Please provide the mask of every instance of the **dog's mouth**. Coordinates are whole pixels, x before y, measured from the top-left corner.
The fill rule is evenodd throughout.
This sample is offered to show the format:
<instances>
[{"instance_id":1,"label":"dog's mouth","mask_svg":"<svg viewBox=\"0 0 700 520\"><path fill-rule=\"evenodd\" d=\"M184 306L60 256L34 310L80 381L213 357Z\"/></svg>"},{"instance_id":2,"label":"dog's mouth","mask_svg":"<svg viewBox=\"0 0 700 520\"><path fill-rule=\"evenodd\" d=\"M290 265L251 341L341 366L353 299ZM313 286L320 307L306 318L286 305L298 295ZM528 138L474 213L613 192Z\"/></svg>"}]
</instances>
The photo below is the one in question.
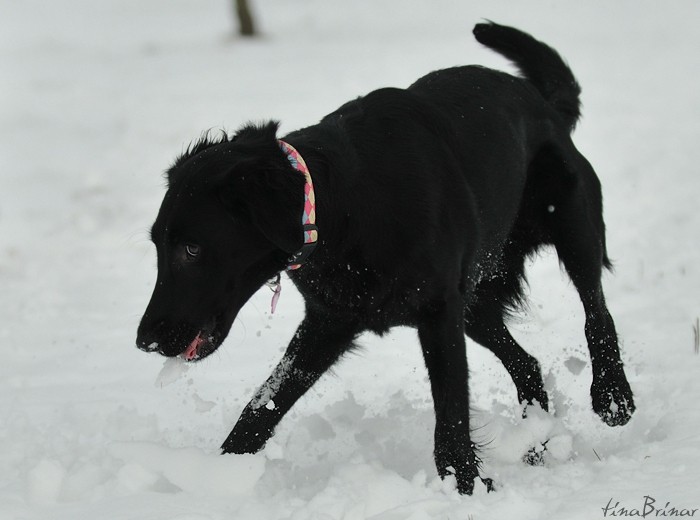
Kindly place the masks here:
<instances>
[{"instance_id":1,"label":"dog's mouth","mask_svg":"<svg viewBox=\"0 0 700 520\"><path fill-rule=\"evenodd\" d=\"M202 352L202 348L207 342L208 338L203 337L203 333L200 331L195 338L187 347L181 355L186 361L193 361L200 358Z\"/></svg>"},{"instance_id":2,"label":"dog's mouth","mask_svg":"<svg viewBox=\"0 0 700 520\"><path fill-rule=\"evenodd\" d=\"M216 324L220 320L215 320L213 324L198 331L196 335L179 355L184 361L193 362L203 359L215 351L219 345L217 339L220 335L217 330Z\"/></svg>"},{"instance_id":3,"label":"dog's mouth","mask_svg":"<svg viewBox=\"0 0 700 520\"><path fill-rule=\"evenodd\" d=\"M219 320L214 320L209 324L199 329L187 327L188 330L173 331L164 327L159 330L149 332L139 331L136 346L146 352L156 352L167 357L178 357L188 362L194 362L205 358L215 351L220 345L223 336L222 332L218 326Z\"/></svg>"},{"instance_id":4,"label":"dog's mouth","mask_svg":"<svg viewBox=\"0 0 700 520\"><path fill-rule=\"evenodd\" d=\"M154 319L147 315L143 318L138 330L136 345L140 350L151 353L157 353L166 357L177 357L187 362L197 362L209 356L220 347L227 335L237 313L225 312L216 315L207 320L183 322L174 322L162 319Z\"/></svg>"}]
</instances>

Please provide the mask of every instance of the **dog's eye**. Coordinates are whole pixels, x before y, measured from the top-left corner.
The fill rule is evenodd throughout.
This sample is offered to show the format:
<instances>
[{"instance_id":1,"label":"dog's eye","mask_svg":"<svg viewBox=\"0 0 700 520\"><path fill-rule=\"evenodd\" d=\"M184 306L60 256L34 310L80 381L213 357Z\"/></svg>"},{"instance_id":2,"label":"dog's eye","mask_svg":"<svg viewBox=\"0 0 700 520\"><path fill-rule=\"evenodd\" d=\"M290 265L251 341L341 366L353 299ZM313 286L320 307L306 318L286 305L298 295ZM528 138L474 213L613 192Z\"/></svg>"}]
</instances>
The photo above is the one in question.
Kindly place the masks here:
<instances>
[{"instance_id":1,"label":"dog's eye","mask_svg":"<svg viewBox=\"0 0 700 520\"><path fill-rule=\"evenodd\" d=\"M185 247L185 251L187 255L188 259L194 259L198 257L201 251L201 249L199 245L193 244L186 244Z\"/></svg>"}]
</instances>

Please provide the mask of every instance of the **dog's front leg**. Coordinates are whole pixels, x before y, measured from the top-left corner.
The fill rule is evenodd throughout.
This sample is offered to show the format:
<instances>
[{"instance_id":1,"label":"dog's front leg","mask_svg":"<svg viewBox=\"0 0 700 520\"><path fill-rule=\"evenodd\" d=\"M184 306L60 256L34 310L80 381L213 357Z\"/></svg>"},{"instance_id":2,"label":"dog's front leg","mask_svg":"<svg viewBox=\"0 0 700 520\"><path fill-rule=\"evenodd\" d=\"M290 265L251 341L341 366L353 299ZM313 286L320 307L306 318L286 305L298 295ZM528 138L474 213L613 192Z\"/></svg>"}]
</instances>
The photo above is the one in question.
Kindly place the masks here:
<instances>
[{"instance_id":1,"label":"dog's front leg","mask_svg":"<svg viewBox=\"0 0 700 520\"><path fill-rule=\"evenodd\" d=\"M457 294L441 304L439 309L424 316L423 321L418 328L419 336L430 380L436 418L434 455L438 473L443 478L452 473L456 477L458 491L463 494L471 494L474 486L474 479L479 477L479 461L475 452L475 447L470 438L468 372L463 322L463 305L461 296ZM482 479L490 490L492 486L491 479Z\"/></svg>"},{"instance_id":2,"label":"dog's front leg","mask_svg":"<svg viewBox=\"0 0 700 520\"><path fill-rule=\"evenodd\" d=\"M262 449L267 441L272 435L276 426L291 407L335 362L351 345L358 331L354 323L344 321L334 316L328 316L309 313L299 327L281 360L272 373L245 408L235 426L221 447L223 453L254 453Z\"/></svg>"}]
</instances>

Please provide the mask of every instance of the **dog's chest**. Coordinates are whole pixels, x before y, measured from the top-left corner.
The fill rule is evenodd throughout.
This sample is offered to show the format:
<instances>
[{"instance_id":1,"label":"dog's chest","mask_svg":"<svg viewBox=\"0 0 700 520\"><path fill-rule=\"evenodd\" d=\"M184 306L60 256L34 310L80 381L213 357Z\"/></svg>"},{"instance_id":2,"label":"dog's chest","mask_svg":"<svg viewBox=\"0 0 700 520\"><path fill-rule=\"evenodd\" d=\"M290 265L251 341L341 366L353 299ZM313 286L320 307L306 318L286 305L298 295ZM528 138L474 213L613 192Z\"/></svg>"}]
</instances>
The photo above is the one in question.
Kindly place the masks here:
<instances>
[{"instance_id":1,"label":"dog's chest","mask_svg":"<svg viewBox=\"0 0 700 520\"><path fill-rule=\"evenodd\" d=\"M397 276L379 274L368 268L358 268L347 264L319 272L300 272L292 279L307 302L325 310L330 315L350 317L361 322L364 328L379 334L385 333L392 327L400 325L412 325L413 319L421 305L422 295L420 284L409 283Z\"/></svg>"}]
</instances>

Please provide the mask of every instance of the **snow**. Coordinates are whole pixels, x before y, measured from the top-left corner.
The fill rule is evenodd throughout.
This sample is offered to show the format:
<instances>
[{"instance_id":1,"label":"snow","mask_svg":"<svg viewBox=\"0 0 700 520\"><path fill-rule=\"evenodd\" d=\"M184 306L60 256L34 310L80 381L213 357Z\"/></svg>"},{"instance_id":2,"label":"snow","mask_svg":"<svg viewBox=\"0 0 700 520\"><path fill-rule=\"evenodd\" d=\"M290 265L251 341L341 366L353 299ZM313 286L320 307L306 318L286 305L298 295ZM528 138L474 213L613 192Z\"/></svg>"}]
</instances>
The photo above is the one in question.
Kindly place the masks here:
<instances>
[{"instance_id":1,"label":"snow","mask_svg":"<svg viewBox=\"0 0 700 520\"><path fill-rule=\"evenodd\" d=\"M700 358L693 349L693 325L700 315L699 172L700 102L698 95L699 2L533 0L529 2L420 0L365 2L267 0L253 3L266 36L250 42L231 37L230 2L190 0L66 0L55 2L23 1L0 4L0 353L0 519L375 519L603 519L605 504L642 508L646 495L680 509L700 508L697 483L700 479ZM483 443L484 474L496 480L497 492L489 493L479 484L472 498L457 495L453 479L439 480L432 462L433 415L427 379L414 331L399 328L384 338L362 336L363 350L346 358L292 409L265 450L252 456L219 456L218 449L245 405L277 364L302 315L301 299L288 281L274 319L269 312L269 291L263 287L243 310L224 346L212 357L190 367L134 348L135 330L155 281L155 255L147 234L163 193L162 172L187 143L209 127L234 129L245 121L279 117L285 132L312 123L347 100L380 86L405 86L428 71L455 64L476 63L512 70L501 58L479 47L469 31L482 17L518 26L556 47L570 63L583 87L584 117L575 134L576 143L596 167L604 185L609 248L617 269L605 279L606 296L623 343L623 354L638 409L628 426L608 429L590 410L588 390L591 380L580 303L551 252L530 265L530 307L511 324L514 336L541 361L554 414L532 413L522 421L511 381L492 355L471 342L468 347L477 442ZM543 465L529 467L520 460L529 448L540 447Z\"/></svg>"},{"instance_id":2,"label":"snow","mask_svg":"<svg viewBox=\"0 0 700 520\"><path fill-rule=\"evenodd\" d=\"M169 385L183 377L192 365L184 360L181 356L165 359L163 366L156 377L155 386L161 388Z\"/></svg>"}]
</instances>

